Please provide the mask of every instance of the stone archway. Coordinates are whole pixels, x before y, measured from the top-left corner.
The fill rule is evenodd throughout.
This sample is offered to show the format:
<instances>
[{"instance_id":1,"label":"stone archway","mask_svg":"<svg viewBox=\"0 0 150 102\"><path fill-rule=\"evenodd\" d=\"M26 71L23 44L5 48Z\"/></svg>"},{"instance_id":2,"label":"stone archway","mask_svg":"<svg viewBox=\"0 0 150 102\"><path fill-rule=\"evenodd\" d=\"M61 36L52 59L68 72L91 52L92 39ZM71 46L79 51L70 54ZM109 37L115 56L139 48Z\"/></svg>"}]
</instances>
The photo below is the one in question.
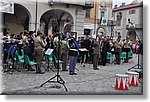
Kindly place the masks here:
<instances>
[{"instance_id":1,"label":"stone archway","mask_svg":"<svg viewBox=\"0 0 150 102\"><path fill-rule=\"evenodd\" d=\"M129 36L130 40L133 40L131 41L136 42L136 31L134 30L130 30L127 32L127 36Z\"/></svg>"},{"instance_id":2,"label":"stone archway","mask_svg":"<svg viewBox=\"0 0 150 102\"><path fill-rule=\"evenodd\" d=\"M103 27L98 27L96 33L96 34L100 35L103 34L101 35L106 35L106 29Z\"/></svg>"},{"instance_id":3,"label":"stone archway","mask_svg":"<svg viewBox=\"0 0 150 102\"><path fill-rule=\"evenodd\" d=\"M25 7L20 4L15 3L14 6L14 14L12 14L4 13L4 28L6 32L10 33L19 34L19 33L25 31L23 30L27 30L28 32L29 28L29 21L31 16L29 12Z\"/></svg>"},{"instance_id":4,"label":"stone archway","mask_svg":"<svg viewBox=\"0 0 150 102\"><path fill-rule=\"evenodd\" d=\"M64 33L70 31L72 31L72 26L74 22L72 15L66 11L58 9L52 9L54 10L50 10L46 12L42 15L40 20L40 24L43 23L43 21L45 25L44 26L42 25L43 26L40 25L40 29L42 26L42 28L44 27L44 30L42 31L46 36L48 33L52 33L53 34L59 31L60 32Z\"/></svg>"}]
</instances>

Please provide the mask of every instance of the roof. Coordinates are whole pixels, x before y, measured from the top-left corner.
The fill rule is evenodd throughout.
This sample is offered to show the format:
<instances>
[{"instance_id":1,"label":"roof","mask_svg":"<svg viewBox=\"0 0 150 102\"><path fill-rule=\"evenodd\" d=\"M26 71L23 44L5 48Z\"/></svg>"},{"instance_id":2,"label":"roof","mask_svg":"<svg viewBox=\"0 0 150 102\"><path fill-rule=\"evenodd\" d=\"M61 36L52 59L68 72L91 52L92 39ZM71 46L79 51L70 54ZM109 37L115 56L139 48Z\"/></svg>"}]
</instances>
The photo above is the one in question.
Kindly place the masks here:
<instances>
[{"instance_id":1,"label":"roof","mask_svg":"<svg viewBox=\"0 0 150 102\"><path fill-rule=\"evenodd\" d=\"M138 7L143 6L143 3L133 3L135 4L132 3L124 6L116 7L118 8L113 8L113 11L117 11L126 9Z\"/></svg>"}]
</instances>

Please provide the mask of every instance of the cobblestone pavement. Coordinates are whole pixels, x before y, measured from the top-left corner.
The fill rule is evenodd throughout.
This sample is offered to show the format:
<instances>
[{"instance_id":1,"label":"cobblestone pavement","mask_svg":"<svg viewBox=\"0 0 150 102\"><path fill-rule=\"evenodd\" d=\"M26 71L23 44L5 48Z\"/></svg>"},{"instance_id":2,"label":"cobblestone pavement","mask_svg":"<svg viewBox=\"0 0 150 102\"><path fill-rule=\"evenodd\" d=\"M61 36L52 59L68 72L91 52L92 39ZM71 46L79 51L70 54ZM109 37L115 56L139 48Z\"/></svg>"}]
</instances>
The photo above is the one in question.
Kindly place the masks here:
<instances>
[{"instance_id":1,"label":"cobblestone pavement","mask_svg":"<svg viewBox=\"0 0 150 102\"><path fill-rule=\"evenodd\" d=\"M3 78L3 93L1 94L94 94L99 95L110 94L114 95L119 94L143 94L142 89L142 83L140 83L138 87L129 87L129 90L125 91L117 90L114 88L115 84L115 74L126 73L126 71L129 69L127 68L133 67L136 63L137 65L137 57L135 54L134 57L131 61L130 59L130 63L124 63L120 65L107 64L107 66L103 67L104 66L99 66L99 69L101 70L93 70L92 68L92 64L85 64L85 67L83 67L83 64L77 64L77 70L76 71L78 75L74 75L72 76L67 73L69 72L60 71L60 76L64 79L65 83L66 88L67 86L68 92L66 92L64 87L63 86L63 85L56 83L48 83L42 87L40 87L40 85L49 79L56 75L56 71L54 72L50 71L45 73L46 74L35 74L35 72L30 72L23 69L20 69L23 71L20 73L15 71L13 74L14 75L4 73L2 74Z\"/></svg>"}]
</instances>

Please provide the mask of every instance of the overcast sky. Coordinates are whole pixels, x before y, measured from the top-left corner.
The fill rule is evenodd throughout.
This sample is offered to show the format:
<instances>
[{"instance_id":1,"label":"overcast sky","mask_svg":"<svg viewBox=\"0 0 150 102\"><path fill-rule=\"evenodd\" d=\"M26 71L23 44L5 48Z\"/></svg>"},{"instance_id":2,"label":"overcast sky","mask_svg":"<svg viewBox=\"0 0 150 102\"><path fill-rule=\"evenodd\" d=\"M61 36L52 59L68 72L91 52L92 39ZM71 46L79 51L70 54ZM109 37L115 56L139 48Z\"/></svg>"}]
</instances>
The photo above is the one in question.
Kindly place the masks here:
<instances>
[{"instance_id":1,"label":"overcast sky","mask_svg":"<svg viewBox=\"0 0 150 102\"><path fill-rule=\"evenodd\" d=\"M125 2L127 4L132 3L133 0L113 0L113 8L115 4L116 5L119 5Z\"/></svg>"}]
</instances>

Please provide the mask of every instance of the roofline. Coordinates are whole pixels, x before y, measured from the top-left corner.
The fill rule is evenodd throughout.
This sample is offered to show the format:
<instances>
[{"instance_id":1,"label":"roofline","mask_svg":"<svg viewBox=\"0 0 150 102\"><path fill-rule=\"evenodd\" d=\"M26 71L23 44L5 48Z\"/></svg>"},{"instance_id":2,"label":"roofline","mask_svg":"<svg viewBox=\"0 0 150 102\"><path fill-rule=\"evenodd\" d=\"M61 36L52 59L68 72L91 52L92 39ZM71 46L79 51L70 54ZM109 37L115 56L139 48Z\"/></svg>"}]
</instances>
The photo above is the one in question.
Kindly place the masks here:
<instances>
[{"instance_id":1,"label":"roofline","mask_svg":"<svg viewBox=\"0 0 150 102\"><path fill-rule=\"evenodd\" d=\"M112 9L113 12L121 10L133 8L143 6L143 3L138 3L132 4L133 3L123 6L115 8Z\"/></svg>"}]
</instances>

